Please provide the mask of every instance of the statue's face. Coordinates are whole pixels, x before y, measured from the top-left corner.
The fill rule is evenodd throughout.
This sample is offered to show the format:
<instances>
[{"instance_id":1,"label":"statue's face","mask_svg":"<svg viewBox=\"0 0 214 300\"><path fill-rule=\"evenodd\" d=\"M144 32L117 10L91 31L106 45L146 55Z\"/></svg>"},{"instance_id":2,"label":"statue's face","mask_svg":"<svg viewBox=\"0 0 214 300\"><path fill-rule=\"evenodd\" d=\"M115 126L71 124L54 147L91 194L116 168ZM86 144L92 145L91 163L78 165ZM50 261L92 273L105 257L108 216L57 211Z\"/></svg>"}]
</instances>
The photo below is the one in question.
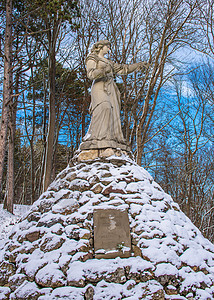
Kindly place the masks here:
<instances>
[{"instance_id":1,"label":"statue's face","mask_svg":"<svg viewBox=\"0 0 214 300\"><path fill-rule=\"evenodd\" d=\"M110 45L104 45L102 49L100 50L100 54L104 56L104 55L108 54L108 53L110 50Z\"/></svg>"}]
</instances>

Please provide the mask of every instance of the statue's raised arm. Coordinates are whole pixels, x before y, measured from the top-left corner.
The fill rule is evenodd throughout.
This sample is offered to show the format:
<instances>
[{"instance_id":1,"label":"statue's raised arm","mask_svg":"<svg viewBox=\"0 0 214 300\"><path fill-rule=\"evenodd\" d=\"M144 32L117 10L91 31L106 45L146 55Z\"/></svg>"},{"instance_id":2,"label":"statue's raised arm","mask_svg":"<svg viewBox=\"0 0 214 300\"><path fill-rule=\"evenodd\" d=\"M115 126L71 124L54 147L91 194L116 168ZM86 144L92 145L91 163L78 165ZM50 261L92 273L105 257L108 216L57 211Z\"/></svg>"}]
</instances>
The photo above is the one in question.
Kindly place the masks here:
<instances>
[{"instance_id":1,"label":"statue's raised arm","mask_svg":"<svg viewBox=\"0 0 214 300\"><path fill-rule=\"evenodd\" d=\"M84 138L80 146L81 150L112 148L114 149L118 148L129 151L129 148L123 136L120 118L120 94L116 84L113 79L113 74L125 75L139 69L143 68L145 63L141 62L128 65L126 64L117 64L104 57L110 51L110 42L107 40L102 40L95 43L92 48L91 51L86 60L87 75L89 79L93 80L91 91L91 99L90 112L92 116L88 132Z\"/></svg>"}]
</instances>

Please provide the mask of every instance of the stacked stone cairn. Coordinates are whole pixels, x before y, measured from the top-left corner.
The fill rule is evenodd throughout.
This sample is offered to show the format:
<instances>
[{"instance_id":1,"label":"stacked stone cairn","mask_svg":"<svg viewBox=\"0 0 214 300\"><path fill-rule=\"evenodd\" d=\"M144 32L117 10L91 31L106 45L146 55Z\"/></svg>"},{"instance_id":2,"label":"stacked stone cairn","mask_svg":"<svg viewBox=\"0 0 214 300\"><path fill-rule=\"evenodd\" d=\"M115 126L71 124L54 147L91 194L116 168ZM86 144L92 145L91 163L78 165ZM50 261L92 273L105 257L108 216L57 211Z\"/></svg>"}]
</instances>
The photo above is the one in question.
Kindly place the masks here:
<instances>
[{"instance_id":1,"label":"stacked stone cairn","mask_svg":"<svg viewBox=\"0 0 214 300\"><path fill-rule=\"evenodd\" d=\"M32 206L30 210L14 227L0 254L0 299L9 299L13 300L26 299L32 300L65 299L154 299L214 299L214 246L210 243L181 211L178 205L162 189L153 179L146 170L139 166L129 157L120 151L116 153L108 152L103 154L81 152L67 168L62 171L48 189ZM93 210L109 208L128 211L131 239L131 254L129 258L95 259L94 244Z\"/></svg>"}]
</instances>

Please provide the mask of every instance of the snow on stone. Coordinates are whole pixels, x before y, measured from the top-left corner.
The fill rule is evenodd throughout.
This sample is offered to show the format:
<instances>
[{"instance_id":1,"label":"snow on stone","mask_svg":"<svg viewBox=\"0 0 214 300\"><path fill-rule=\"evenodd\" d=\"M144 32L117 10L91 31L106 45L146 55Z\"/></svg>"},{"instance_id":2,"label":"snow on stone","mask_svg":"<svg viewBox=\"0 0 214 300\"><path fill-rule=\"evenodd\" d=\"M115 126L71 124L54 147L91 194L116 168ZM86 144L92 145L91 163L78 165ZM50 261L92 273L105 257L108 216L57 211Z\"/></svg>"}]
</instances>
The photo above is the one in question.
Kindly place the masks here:
<instances>
[{"instance_id":1,"label":"snow on stone","mask_svg":"<svg viewBox=\"0 0 214 300\"><path fill-rule=\"evenodd\" d=\"M57 203L52 207L52 211L55 213L59 213L64 212L65 209L72 211L77 205L78 207L78 203L77 200L73 199L63 199L63 200L58 203Z\"/></svg>"},{"instance_id":2,"label":"snow on stone","mask_svg":"<svg viewBox=\"0 0 214 300\"><path fill-rule=\"evenodd\" d=\"M214 247L180 210L178 205L162 189L153 179L148 172L123 155L119 158L114 156L107 159L78 163L62 171L48 189L14 227L0 252L0 299L5 299L9 293L11 299L30 299L36 296L39 300L66 299L114 299L187 299L188 294L197 300L205 300L212 299L214 295ZM132 243L132 257L124 259L95 259L93 245L93 211L99 209L110 209L128 210Z\"/></svg>"},{"instance_id":3,"label":"snow on stone","mask_svg":"<svg viewBox=\"0 0 214 300\"><path fill-rule=\"evenodd\" d=\"M85 299L84 298L85 287L84 289L72 287L60 287L62 288L57 288L53 291L51 295L42 296L38 299L41 300L52 300L61 299L72 300L77 299L77 300L81 299Z\"/></svg>"},{"instance_id":4,"label":"snow on stone","mask_svg":"<svg viewBox=\"0 0 214 300\"><path fill-rule=\"evenodd\" d=\"M155 275L158 277L162 275L177 275L178 273L178 272L177 268L169 263L162 263L158 264L156 269L155 271Z\"/></svg>"},{"instance_id":5,"label":"snow on stone","mask_svg":"<svg viewBox=\"0 0 214 300\"><path fill-rule=\"evenodd\" d=\"M10 297L13 300L20 299L22 296L22 299L27 299L27 297L31 296L32 298L37 296L38 294L38 288L36 284L37 283L25 281L16 291L16 292L11 294Z\"/></svg>"},{"instance_id":6,"label":"snow on stone","mask_svg":"<svg viewBox=\"0 0 214 300\"><path fill-rule=\"evenodd\" d=\"M26 275L30 278L34 279L34 277L38 270L43 267L43 266L47 264L47 261L45 259L41 259L35 258L37 259L31 259L30 262L28 262L24 264L21 265L22 268L23 266Z\"/></svg>"},{"instance_id":7,"label":"snow on stone","mask_svg":"<svg viewBox=\"0 0 214 300\"><path fill-rule=\"evenodd\" d=\"M197 266L201 268L201 269L206 268L207 263L208 264L212 265L212 264L214 260L214 254L210 255L209 256L209 252L201 247L194 248L196 249L186 249L180 258L183 263L189 263L187 264L193 267L193 266Z\"/></svg>"},{"instance_id":8,"label":"snow on stone","mask_svg":"<svg viewBox=\"0 0 214 300\"><path fill-rule=\"evenodd\" d=\"M39 296L43 294L46 298L47 296L45 295L49 294L52 289L48 288L45 288L41 291L36 284L37 283L32 282L24 281L24 283L14 292L10 295L10 299L12 300L25 299L38 299Z\"/></svg>"},{"instance_id":9,"label":"snow on stone","mask_svg":"<svg viewBox=\"0 0 214 300\"><path fill-rule=\"evenodd\" d=\"M63 273L59 268L57 263L50 263L42 268L38 271L35 277L35 281L39 284L42 282L43 285L50 286L51 283L52 287L56 287L65 285L66 281L65 275Z\"/></svg>"},{"instance_id":10,"label":"snow on stone","mask_svg":"<svg viewBox=\"0 0 214 300\"><path fill-rule=\"evenodd\" d=\"M0 287L0 299L6 299L8 296L10 292L10 288L8 287Z\"/></svg>"}]
</instances>

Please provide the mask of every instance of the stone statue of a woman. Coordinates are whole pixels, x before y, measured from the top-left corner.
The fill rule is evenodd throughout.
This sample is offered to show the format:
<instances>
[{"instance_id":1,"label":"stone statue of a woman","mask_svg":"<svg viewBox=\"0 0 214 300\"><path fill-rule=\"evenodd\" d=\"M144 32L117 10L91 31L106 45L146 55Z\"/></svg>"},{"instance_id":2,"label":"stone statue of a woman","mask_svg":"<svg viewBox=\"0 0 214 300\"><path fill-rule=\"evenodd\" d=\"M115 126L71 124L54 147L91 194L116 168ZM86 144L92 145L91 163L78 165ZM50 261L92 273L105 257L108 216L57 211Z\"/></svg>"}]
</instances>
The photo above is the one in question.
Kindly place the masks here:
<instances>
[{"instance_id":1,"label":"stone statue of a woman","mask_svg":"<svg viewBox=\"0 0 214 300\"><path fill-rule=\"evenodd\" d=\"M121 127L120 114L120 94L116 84L113 79L113 74L125 75L144 67L145 63L141 62L128 65L124 64L117 64L104 57L110 51L110 42L107 40L102 40L95 43L92 48L91 51L86 60L87 75L89 79L93 80L91 91L91 99L90 112L92 116L88 132L83 139L83 141L80 146L81 150L112 148L114 149L119 148L122 150L130 150L124 138Z\"/></svg>"}]
</instances>

